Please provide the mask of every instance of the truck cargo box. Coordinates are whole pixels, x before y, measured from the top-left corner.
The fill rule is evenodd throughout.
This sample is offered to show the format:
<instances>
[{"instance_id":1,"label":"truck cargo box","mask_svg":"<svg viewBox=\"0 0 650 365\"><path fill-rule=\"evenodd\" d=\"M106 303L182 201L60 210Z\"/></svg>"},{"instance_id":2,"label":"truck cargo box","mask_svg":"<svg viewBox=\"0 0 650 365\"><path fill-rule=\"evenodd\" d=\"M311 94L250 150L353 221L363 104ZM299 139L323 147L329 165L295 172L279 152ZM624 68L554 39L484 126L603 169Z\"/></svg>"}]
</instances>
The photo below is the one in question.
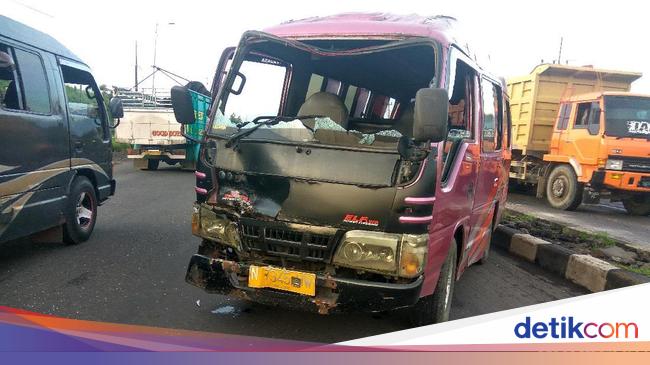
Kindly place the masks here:
<instances>
[{"instance_id":1,"label":"truck cargo box","mask_svg":"<svg viewBox=\"0 0 650 365\"><path fill-rule=\"evenodd\" d=\"M510 100L512 123L512 150L519 150L522 155L532 155L540 157L549 150L552 133L557 116L560 101L576 95L597 91L629 91L631 83L641 77L640 73L607 70L590 67L578 67L565 65L547 64L540 64L530 74L509 79L507 83Z\"/></svg>"},{"instance_id":2,"label":"truck cargo box","mask_svg":"<svg viewBox=\"0 0 650 365\"><path fill-rule=\"evenodd\" d=\"M126 143L133 145L156 145L161 146L183 144L187 142L181 133L181 125L176 122L172 109L166 110L147 109L137 110L131 109L124 112L124 116L121 120L120 125L116 128L115 139L117 142Z\"/></svg>"}]
</instances>

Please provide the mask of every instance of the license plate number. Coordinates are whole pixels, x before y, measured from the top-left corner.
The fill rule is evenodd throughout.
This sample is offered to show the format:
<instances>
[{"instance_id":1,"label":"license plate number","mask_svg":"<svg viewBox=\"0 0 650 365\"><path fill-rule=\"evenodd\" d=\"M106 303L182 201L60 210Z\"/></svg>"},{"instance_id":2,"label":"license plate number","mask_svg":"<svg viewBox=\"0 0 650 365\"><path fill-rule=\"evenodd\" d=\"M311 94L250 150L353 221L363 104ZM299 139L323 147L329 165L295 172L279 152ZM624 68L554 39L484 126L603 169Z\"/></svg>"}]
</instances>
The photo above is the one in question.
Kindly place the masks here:
<instances>
[{"instance_id":1,"label":"license plate number","mask_svg":"<svg viewBox=\"0 0 650 365\"><path fill-rule=\"evenodd\" d=\"M307 273L282 269L281 268L253 266L249 267L248 286L254 288L271 288L311 296L315 296L316 279L316 275L312 273Z\"/></svg>"}]
</instances>

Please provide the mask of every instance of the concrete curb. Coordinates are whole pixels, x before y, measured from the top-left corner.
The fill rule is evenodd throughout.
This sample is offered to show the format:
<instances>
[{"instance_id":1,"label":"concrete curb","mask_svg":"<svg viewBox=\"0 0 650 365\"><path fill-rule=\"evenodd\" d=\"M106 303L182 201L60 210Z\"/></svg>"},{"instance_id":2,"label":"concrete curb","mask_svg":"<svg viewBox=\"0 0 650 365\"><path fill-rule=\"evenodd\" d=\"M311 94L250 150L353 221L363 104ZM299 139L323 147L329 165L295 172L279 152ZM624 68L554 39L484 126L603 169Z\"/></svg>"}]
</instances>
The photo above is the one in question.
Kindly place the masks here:
<instances>
[{"instance_id":1,"label":"concrete curb","mask_svg":"<svg viewBox=\"0 0 650 365\"><path fill-rule=\"evenodd\" d=\"M544 269L571 281L593 292L613 289L650 282L650 278L636 273L621 269L607 262L588 255L577 254L563 247L508 227L499 225L493 235L492 245L535 264Z\"/></svg>"}]
</instances>

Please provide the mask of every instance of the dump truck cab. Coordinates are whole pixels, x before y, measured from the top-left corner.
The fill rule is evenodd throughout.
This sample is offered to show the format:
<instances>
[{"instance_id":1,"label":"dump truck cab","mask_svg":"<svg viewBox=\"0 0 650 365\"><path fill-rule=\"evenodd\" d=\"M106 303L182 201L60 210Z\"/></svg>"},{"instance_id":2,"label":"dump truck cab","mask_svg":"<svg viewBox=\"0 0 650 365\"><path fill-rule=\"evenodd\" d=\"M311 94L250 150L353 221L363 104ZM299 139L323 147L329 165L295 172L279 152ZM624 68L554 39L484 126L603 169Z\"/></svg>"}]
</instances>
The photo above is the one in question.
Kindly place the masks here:
<instances>
[{"instance_id":1,"label":"dump truck cab","mask_svg":"<svg viewBox=\"0 0 650 365\"><path fill-rule=\"evenodd\" d=\"M506 201L509 155L506 83L482 70L451 33L455 20L448 17L399 16L388 14L343 14L288 22L264 31L246 31L237 47L225 50L212 85L213 102L196 173L196 200L192 217L192 232L203 240L196 255L191 258L185 280L209 292L226 294L273 305L283 305L326 313L341 310L383 311L410 306L417 325L447 320L455 281L469 265L487 259L491 235ZM195 120L191 91L176 86L171 93L177 121L192 124Z\"/></svg>"},{"instance_id":2,"label":"dump truck cab","mask_svg":"<svg viewBox=\"0 0 650 365\"><path fill-rule=\"evenodd\" d=\"M585 193L600 196L604 195L613 200L621 200L630 214L650 215L650 97L626 92L597 92L572 97L560 103L560 109L551 140L550 152L543 157L544 161L556 164L568 164L573 168L578 186L583 184ZM547 193L549 200L560 201L570 193L573 176L562 174L553 174L548 183ZM582 188L578 187L577 196Z\"/></svg>"}]
</instances>

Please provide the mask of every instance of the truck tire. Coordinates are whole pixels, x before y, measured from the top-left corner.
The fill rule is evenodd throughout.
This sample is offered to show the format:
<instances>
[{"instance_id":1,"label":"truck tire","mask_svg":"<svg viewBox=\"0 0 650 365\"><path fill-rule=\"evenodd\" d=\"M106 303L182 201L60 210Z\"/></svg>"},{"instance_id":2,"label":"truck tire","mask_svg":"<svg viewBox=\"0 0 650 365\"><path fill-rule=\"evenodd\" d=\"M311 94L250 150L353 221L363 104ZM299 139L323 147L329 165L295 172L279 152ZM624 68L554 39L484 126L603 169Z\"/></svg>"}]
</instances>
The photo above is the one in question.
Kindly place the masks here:
<instances>
[{"instance_id":1,"label":"truck tire","mask_svg":"<svg viewBox=\"0 0 650 365\"><path fill-rule=\"evenodd\" d=\"M636 195L622 200L624 207L628 214L632 215L645 216L650 215L650 196L646 195Z\"/></svg>"},{"instance_id":2,"label":"truck tire","mask_svg":"<svg viewBox=\"0 0 650 365\"><path fill-rule=\"evenodd\" d=\"M81 176L77 176L73 181L70 191L70 195L67 204L65 214L66 222L63 227L63 241L67 244L77 244L88 240L92 233L96 222L98 203L94 187L88 178Z\"/></svg>"},{"instance_id":3,"label":"truck tire","mask_svg":"<svg viewBox=\"0 0 650 365\"><path fill-rule=\"evenodd\" d=\"M147 166L146 170L150 170L152 171L157 170L159 166L160 160L156 159L148 159L147 162Z\"/></svg>"},{"instance_id":4,"label":"truck tire","mask_svg":"<svg viewBox=\"0 0 650 365\"><path fill-rule=\"evenodd\" d=\"M414 326L421 326L443 322L447 321L449 318L453 296L453 292L456 280L457 252L456 240L452 239L451 245L444 263L441 269L437 284L433 294L419 299L419 300L411 310L411 321Z\"/></svg>"},{"instance_id":5,"label":"truck tire","mask_svg":"<svg viewBox=\"0 0 650 365\"><path fill-rule=\"evenodd\" d=\"M575 210L581 204L584 186L578 182L577 177L572 167L568 165L557 165L550 173L546 182L546 197L549 205L556 209L569 210Z\"/></svg>"}]
</instances>

